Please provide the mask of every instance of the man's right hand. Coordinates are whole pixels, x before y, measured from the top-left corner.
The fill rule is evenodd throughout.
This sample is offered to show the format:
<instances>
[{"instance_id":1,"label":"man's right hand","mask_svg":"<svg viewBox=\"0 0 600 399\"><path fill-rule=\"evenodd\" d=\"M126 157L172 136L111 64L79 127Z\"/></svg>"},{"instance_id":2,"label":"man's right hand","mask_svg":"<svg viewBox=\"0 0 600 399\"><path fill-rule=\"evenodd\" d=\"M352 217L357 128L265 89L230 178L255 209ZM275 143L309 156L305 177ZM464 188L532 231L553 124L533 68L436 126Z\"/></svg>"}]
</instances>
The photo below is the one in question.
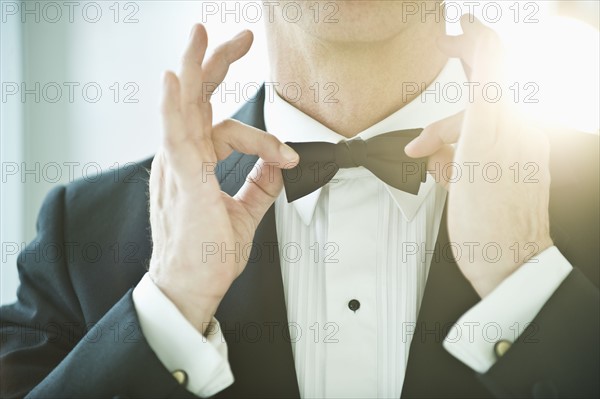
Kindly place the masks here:
<instances>
[{"instance_id":1,"label":"man's right hand","mask_svg":"<svg viewBox=\"0 0 600 399\"><path fill-rule=\"evenodd\" d=\"M153 281L178 308L193 326L203 333L215 313L220 302L232 283L243 270L246 264L242 251L247 250L260 221L282 189L282 178L278 168L291 168L297 164L298 156L292 149L265 132L232 120L227 120L213 126L210 91L223 81L230 65L248 52L253 40L252 32L245 31L216 49L211 58L204 60L207 43L206 29L201 25L196 25L192 31L188 47L183 58L181 72L178 76L171 72L165 72L162 111L164 137L162 145L154 159L150 179L150 219L152 231L153 249L149 273ZM227 157L234 151L258 155L260 159L239 192L233 198L222 192L214 173L216 162ZM222 253L236 249L239 253L235 255ZM210 254L205 253L210 246Z\"/></svg>"}]
</instances>

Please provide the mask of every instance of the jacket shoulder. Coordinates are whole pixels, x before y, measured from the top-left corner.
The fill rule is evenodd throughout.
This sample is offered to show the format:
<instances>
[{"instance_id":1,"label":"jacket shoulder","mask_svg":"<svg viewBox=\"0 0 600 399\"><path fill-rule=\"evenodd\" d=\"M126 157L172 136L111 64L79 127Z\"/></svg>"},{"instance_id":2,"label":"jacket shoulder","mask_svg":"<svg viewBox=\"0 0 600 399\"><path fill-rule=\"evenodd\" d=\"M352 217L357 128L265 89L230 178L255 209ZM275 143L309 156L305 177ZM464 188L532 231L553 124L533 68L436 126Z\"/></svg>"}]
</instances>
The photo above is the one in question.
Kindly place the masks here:
<instances>
[{"instance_id":1,"label":"jacket shoulder","mask_svg":"<svg viewBox=\"0 0 600 399\"><path fill-rule=\"evenodd\" d=\"M152 158L143 161L124 164L119 168L101 172L94 176L79 179L65 186L63 198L63 218L62 239L66 248L70 251L66 261L73 286L87 320L98 320L131 288L136 285L146 271L148 266L152 248L148 201L148 181Z\"/></svg>"}]
</instances>

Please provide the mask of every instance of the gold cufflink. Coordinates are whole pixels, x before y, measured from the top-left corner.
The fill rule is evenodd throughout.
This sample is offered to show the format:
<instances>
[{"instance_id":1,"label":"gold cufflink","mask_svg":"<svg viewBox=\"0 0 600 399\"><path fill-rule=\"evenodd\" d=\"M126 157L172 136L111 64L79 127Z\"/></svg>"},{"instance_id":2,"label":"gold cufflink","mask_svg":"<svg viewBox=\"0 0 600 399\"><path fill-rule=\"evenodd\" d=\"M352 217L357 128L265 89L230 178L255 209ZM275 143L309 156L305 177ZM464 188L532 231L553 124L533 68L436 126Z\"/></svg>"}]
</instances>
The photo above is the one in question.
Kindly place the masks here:
<instances>
[{"instance_id":1,"label":"gold cufflink","mask_svg":"<svg viewBox=\"0 0 600 399\"><path fill-rule=\"evenodd\" d=\"M182 370L174 370L176 371L172 372L172 375L179 384L185 386L187 385L188 377L186 372Z\"/></svg>"},{"instance_id":2,"label":"gold cufflink","mask_svg":"<svg viewBox=\"0 0 600 399\"><path fill-rule=\"evenodd\" d=\"M505 355L505 353L509 350L512 345L511 341L505 340L499 340L494 346L494 352L497 358L500 358Z\"/></svg>"}]
</instances>

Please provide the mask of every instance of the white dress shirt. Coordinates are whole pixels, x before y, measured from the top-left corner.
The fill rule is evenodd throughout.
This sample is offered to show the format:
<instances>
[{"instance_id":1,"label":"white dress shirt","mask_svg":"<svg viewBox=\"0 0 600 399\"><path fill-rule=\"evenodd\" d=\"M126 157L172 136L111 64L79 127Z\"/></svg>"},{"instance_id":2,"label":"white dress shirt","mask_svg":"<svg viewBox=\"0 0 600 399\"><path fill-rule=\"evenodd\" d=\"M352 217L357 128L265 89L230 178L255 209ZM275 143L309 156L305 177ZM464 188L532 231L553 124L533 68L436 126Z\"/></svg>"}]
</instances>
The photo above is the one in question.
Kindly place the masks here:
<instances>
[{"instance_id":1,"label":"white dress shirt","mask_svg":"<svg viewBox=\"0 0 600 399\"><path fill-rule=\"evenodd\" d=\"M364 168L341 169L333 180L321 189L288 205L283 192L275 203L276 224L284 289L292 346L300 393L303 398L364 397L400 398L413 329L416 322L447 193L429 177L416 196L389 187ZM480 373L487 371L495 361L493 346L500 338L513 341L534 317L570 271L572 266L553 246L522 266L491 293L465 314L449 332L443 346L461 361ZM144 335L159 358L169 370L184 369L189 375L188 390L200 396L211 396L235 381L228 364L226 344L220 332L206 339L190 325L146 275L134 290L133 299ZM265 122L268 131L283 141L325 141L335 143L345 139L276 96L265 101ZM389 131L422 127L464 109L466 101L450 102L428 90L395 113L356 136L366 139ZM465 82L465 76L459 61L451 59L430 87L434 90L449 82ZM501 332L490 339L490 323Z\"/></svg>"}]
</instances>

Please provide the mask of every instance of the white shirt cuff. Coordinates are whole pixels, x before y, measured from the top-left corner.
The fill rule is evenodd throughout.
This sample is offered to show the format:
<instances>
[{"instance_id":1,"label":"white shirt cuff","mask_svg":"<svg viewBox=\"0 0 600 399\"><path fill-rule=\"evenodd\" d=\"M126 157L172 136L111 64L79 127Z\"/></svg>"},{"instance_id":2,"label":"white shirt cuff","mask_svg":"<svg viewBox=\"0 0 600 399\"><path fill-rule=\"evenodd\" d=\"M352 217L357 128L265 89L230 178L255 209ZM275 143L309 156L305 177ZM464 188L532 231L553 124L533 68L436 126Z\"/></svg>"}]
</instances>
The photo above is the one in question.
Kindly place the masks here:
<instances>
[{"instance_id":1,"label":"white shirt cuff","mask_svg":"<svg viewBox=\"0 0 600 399\"><path fill-rule=\"evenodd\" d=\"M443 345L448 352L478 373L486 373L496 361L494 346L499 340L515 341L523 331L534 319L544 305L571 271L572 267L556 247L552 246L531 259L510 275L489 294L462 316L446 335ZM530 339L535 340L535 329Z\"/></svg>"},{"instance_id":2,"label":"white shirt cuff","mask_svg":"<svg viewBox=\"0 0 600 399\"><path fill-rule=\"evenodd\" d=\"M209 329L206 337L193 327L177 308L154 283L147 272L133 291L133 300L142 331L149 345L163 364L169 371L182 370L188 374L187 390L201 397L213 396L233 383L234 379L228 360L226 343L217 320L213 318L212 322L217 325Z\"/></svg>"}]
</instances>

